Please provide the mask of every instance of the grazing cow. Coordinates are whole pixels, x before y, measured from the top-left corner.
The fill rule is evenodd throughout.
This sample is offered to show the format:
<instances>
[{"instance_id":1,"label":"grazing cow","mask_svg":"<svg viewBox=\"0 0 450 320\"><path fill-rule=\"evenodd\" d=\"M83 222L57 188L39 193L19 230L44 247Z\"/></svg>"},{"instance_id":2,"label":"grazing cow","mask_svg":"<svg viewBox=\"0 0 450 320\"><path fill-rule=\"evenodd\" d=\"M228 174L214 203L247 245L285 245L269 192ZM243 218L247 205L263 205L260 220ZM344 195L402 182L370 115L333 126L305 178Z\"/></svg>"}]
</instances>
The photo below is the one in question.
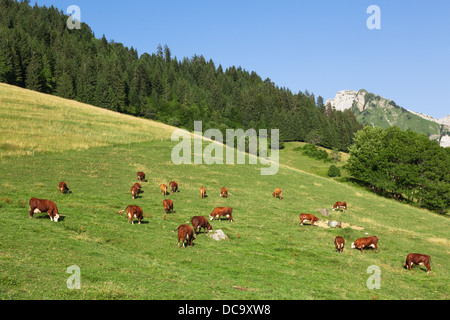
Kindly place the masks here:
<instances>
[{"instance_id":1,"label":"grazing cow","mask_svg":"<svg viewBox=\"0 0 450 320\"><path fill-rule=\"evenodd\" d=\"M202 227L204 230L205 233L207 231L205 230L211 231L213 228L204 216L194 216L191 220L192 225L195 232L197 235L197 227L199 232L200 232Z\"/></svg>"},{"instance_id":2,"label":"grazing cow","mask_svg":"<svg viewBox=\"0 0 450 320\"><path fill-rule=\"evenodd\" d=\"M131 188L131 192L133 200L134 198L135 200L137 196L138 198L139 191L138 186L137 188L134 184Z\"/></svg>"},{"instance_id":3,"label":"grazing cow","mask_svg":"<svg viewBox=\"0 0 450 320\"><path fill-rule=\"evenodd\" d=\"M332 208L333 211L338 210L344 209L342 210L347 211L347 206L346 202L336 202Z\"/></svg>"},{"instance_id":4,"label":"grazing cow","mask_svg":"<svg viewBox=\"0 0 450 320\"><path fill-rule=\"evenodd\" d=\"M195 238L194 237L194 233L192 227L189 225L183 224L185 225L181 225L177 228L178 234L178 249L180 246L180 240L182 243L183 249L185 246L185 241L189 243L189 240L192 247L193 243L192 243Z\"/></svg>"},{"instance_id":5,"label":"grazing cow","mask_svg":"<svg viewBox=\"0 0 450 320\"><path fill-rule=\"evenodd\" d=\"M228 198L228 189L224 187L221 189L220 196L220 197L224 198Z\"/></svg>"},{"instance_id":6,"label":"grazing cow","mask_svg":"<svg viewBox=\"0 0 450 320\"><path fill-rule=\"evenodd\" d=\"M228 207L216 207L210 215L210 219L211 221L218 218L220 221L222 217L222 216L226 218L231 222L233 222L232 212L232 208Z\"/></svg>"},{"instance_id":7,"label":"grazing cow","mask_svg":"<svg viewBox=\"0 0 450 320\"><path fill-rule=\"evenodd\" d=\"M351 248L359 248L361 251L362 252L364 247L371 247L375 249L378 253L378 247L377 245L378 239L376 236L372 236L370 237L357 239L356 241L351 244Z\"/></svg>"},{"instance_id":8,"label":"grazing cow","mask_svg":"<svg viewBox=\"0 0 450 320\"><path fill-rule=\"evenodd\" d=\"M29 217L32 218L34 214L44 213L48 213L49 217L50 217L51 221L58 222L60 215L58 211L58 209L55 203L55 202L48 200L43 199L31 198L29 202L30 209L29 213Z\"/></svg>"},{"instance_id":9,"label":"grazing cow","mask_svg":"<svg viewBox=\"0 0 450 320\"><path fill-rule=\"evenodd\" d=\"M136 218L138 219L138 223L141 224L141 220L143 219L143 210L140 206L130 205L126 208L128 223L129 224L130 220L134 225L134 219Z\"/></svg>"},{"instance_id":10,"label":"grazing cow","mask_svg":"<svg viewBox=\"0 0 450 320\"><path fill-rule=\"evenodd\" d=\"M145 173L143 172L139 172L138 171L137 176L138 181L143 182L141 181L145 181Z\"/></svg>"},{"instance_id":11,"label":"grazing cow","mask_svg":"<svg viewBox=\"0 0 450 320\"><path fill-rule=\"evenodd\" d=\"M69 193L69 188L67 186L66 182L60 182L58 186L59 192L60 193Z\"/></svg>"},{"instance_id":12,"label":"grazing cow","mask_svg":"<svg viewBox=\"0 0 450 320\"><path fill-rule=\"evenodd\" d=\"M412 253L407 255L406 262L404 265L406 269L410 270L413 265L425 266L427 269L427 273L431 273L430 259L431 259L429 255L420 254L416 253Z\"/></svg>"},{"instance_id":13,"label":"grazing cow","mask_svg":"<svg viewBox=\"0 0 450 320\"><path fill-rule=\"evenodd\" d=\"M160 187L160 189L163 194L163 195L167 195L168 194L167 191L167 185L165 184L161 184Z\"/></svg>"},{"instance_id":14,"label":"grazing cow","mask_svg":"<svg viewBox=\"0 0 450 320\"><path fill-rule=\"evenodd\" d=\"M167 200L163 200L163 204L165 212L165 213L169 213L170 210L173 214L173 201L169 199L165 199Z\"/></svg>"},{"instance_id":15,"label":"grazing cow","mask_svg":"<svg viewBox=\"0 0 450 320\"><path fill-rule=\"evenodd\" d=\"M315 215L302 213L299 215L301 223L302 226L304 221L309 221L311 222L311 226L314 226L314 223L320 220L318 219L320 218L313 216Z\"/></svg>"},{"instance_id":16,"label":"grazing cow","mask_svg":"<svg viewBox=\"0 0 450 320\"><path fill-rule=\"evenodd\" d=\"M170 189L172 193L178 192L178 186L177 182L173 181L172 180L169 184Z\"/></svg>"},{"instance_id":17,"label":"grazing cow","mask_svg":"<svg viewBox=\"0 0 450 320\"><path fill-rule=\"evenodd\" d=\"M343 238L339 236L337 236L334 241L337 252L341 253L341 251L342 253L344 248L345 242L344 238Z\"/></svg>"},{"instance_id":18,"label":"grazing cow","mask_svg":"<svg viewBox=\"0 0 450 320\"><path fill-rule=\"evenodd\" d=\"M133 185L136 189L137 187L138 193L142 193L141 192L142 187L140 183L136 183Z\"/></svg>"},{"instance_id":19,"label":"grazing cow","mask_svg":"<svg viewBox=\"0 0 450 320\"><path fill-rule=\"evenodd\" d=\"M274 190L276 191L272 194L274 198L278 197L281 201L282 199L282 193L283 193L282 189L278 188Z\"/></svg>"},{"instance_id":20,"label":"grazing cow","mask_svg":"<svg viewBox=\"0 0 450 320\"><path fill-rule=\"evenodd\" d=\"M206 196L206 189L205 187L201 187L200 190L201 197L203 200Z\"/></svg>"}]
</instances>

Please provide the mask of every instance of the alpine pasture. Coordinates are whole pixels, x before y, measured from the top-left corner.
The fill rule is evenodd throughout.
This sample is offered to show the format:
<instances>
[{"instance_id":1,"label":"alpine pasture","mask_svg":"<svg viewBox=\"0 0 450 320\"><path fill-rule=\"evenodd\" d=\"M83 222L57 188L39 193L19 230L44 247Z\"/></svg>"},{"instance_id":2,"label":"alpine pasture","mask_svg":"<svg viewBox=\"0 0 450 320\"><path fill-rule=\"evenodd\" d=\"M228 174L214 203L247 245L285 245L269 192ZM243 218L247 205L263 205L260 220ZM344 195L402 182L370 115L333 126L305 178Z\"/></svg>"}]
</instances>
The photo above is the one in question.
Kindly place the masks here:
<instances>
[{"instance_id":1,"label":"alpine pasture","mask_svg":"<svg viewBox=\"0 0 450 320\"><path fill-rule=\"evenodd\" d=\"M0 251L0 299L126 299L199 300L254 299L281 300L316 299L449 299L449 278L450 246L448 217L380 197L355 186L324 176L323 163L303 156L294 150L298 143L288 143L280 153L280 169L276 176L260 176L260 165L173 165L170 152L177 143L170 140L174 127L115 113L76 102L6 85L0 84ZM196 235L193 247L178 248L176 228L196 216L207 216L217 207L232 207L234 222L212 220L213 231L221 229L230 239L217 242L203 233ZM57 205L61 216L59 223L51 222L46 212L30 219L28 202L31 197L53 200ZM432 274L418 266L409 271L403 268L407 254L416 252L430 255ZM315 214L323 222L328 219L343 221L346 228L325 228L323 224L300 226L299 213ZM117 213L132 204L142 206L145 217L141 224L128 224L126 215ZM377 235L379 251L350 249L350 244L357 239ZM68 266L80 267L81 290L71 290L67 288ZM381 289L367 288L369 266L378 266L381 271ZM328 218L318 213L317 209L330 208L337 201L347 201L348 212L332 212ZM129 188L137 181L137 171L146 172L146 181L141 183L143 192L133 201ZM179 192L163 196L159 187L172 181L178 182ZM333 243L336 236L342 236L346 243L343 253L337 253ZM175 212L164 214L163 199L172 199ZM72 194L59 193L58 184L65 180ZM283 188L283 201L271 196L276 188ZM227 198L220 197L221 187L226 187L231 195ZM199 189L204 185L208 197L201 199Z\"/></svg>"}]
</instances>

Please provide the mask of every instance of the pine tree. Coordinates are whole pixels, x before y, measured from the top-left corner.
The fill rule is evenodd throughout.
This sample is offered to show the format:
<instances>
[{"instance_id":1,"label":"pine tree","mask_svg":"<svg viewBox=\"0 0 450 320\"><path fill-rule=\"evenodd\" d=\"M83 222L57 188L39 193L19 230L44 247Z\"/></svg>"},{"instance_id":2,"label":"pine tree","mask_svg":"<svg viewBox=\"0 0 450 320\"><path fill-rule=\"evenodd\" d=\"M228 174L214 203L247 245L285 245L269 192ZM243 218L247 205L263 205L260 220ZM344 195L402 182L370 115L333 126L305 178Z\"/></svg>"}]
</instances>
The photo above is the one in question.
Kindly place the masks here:
<instances>
[{"instance_id":1,"label":"pine tree","mask_svg":"<svg viewBox=\"0 0 450 320\"><path fill-rule=\"evenodd\" d=\"M57 80L56 93L58 96L69 99L73 99L75 96L73 81L72 77L67 73L63 73L63 75Z\"/></svg>"},{"instance_id":2,"label":"pine tree","mask_svg":"<svg viewBox=\"0 0 450 320\"><path fill-rule=\"evenodd\" d=\"M37 54L33 54L31 58L30 62L27 68L26 73L25 84L26 88L32 90L37 91L41 91L43 87L42 70L43 69L41 60L38 56Z\"/></svg>"}]
</instances>

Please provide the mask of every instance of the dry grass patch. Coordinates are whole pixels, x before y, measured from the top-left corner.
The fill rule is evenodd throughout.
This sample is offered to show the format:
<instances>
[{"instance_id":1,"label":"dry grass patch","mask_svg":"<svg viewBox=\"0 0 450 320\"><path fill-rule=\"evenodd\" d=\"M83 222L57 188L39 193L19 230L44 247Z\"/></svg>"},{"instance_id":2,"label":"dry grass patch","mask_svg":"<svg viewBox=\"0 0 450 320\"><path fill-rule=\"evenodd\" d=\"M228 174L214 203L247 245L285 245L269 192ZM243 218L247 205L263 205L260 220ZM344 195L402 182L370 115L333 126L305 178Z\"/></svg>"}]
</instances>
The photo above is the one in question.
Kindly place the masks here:
<instances>
[{"instance_id":1,"label":"dry grass patch","mask_svg":"<svg viewBox=\"0 0 450 320\"><path fill-rule=\"evenodd\" d=\"M172 133L176 128L157 122L126 115L74 101L36 92L5 84L0 84L0 156L32 155L36 152L56 152L72 150L87 150L91 148L138 142L170 139Z\"/></svg>"}]
</instances>

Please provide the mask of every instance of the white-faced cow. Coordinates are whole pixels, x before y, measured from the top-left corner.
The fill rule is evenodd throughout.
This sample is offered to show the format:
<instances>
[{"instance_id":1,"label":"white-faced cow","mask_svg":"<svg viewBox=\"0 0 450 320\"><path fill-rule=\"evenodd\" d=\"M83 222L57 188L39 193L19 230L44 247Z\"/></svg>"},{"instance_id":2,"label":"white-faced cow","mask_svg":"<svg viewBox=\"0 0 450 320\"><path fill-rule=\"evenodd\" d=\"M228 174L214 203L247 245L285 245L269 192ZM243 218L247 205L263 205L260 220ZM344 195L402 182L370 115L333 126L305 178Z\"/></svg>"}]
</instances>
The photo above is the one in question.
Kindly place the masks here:
<instances>
[{"instance_id":1,"label":"white-faced cow","mask_svg":"<svg viewBox=\"0 0 450 320\"><path fill-rule=\"evenodd\" d=\"M338 253L339 251L339 253L343 252L344 247L345 243L344 237L343 239L341 236L337 236L335 239L334 244L335 242L335 247Z\"/></svg>"},{"instance_id":2,"label":"white-faced cow","mask_svg":"<svg viewBox=\"0 0 450 320\"><path fill-rule=\"evenodd\" d=\"M203 227L204 231L205 232L207 231L205 230L211 231L213 228L204 216L194 216L191 220L195 233L197 233L197 228L199 233Z\"/></svg>"},{"instance_id":3,"label":"white-faced cow","mask_svg":"<svg viewBox=\"0 0 450 320\"><path fill-rule=\"evenodd\" d=\"M138 171L137 176L138 181L143 182L141 181L145 181L145 173L143 172L139 172Z\"/></svg>"},{"instance_id":4,"label":"white-faced cow","mask_svg":"<svg viewBox=\"0 0 450 320\"><path fill-rule=\"evenodd\" d=\"M229 207L216 207L210 215L210 220L219 219L220 221L222 217L226 218L231 222L233 222L232 211L233 209Z\"/></svg>"},{"instance_id":5,"label":"white-faced cow","mask_svg":"<svg viewBox=\"0 0 450 320\"><path fill-rule=\"evenodd\" d=\"M58 211L58 209L55 203L55 202L48 200L35 198L31 198L29 202L30 209L29 213L29 217L32 218L34 214L44 213L48 213L49 217L50 217L51 221L58 222L60 215Z\"/></svg>"},{"instance_id":6,"label":"white-faced cow","mask_svg":"<svg viewBox=\"0 0 450 320\"><path fill-rule=\"evenodd\" d=\"M310 221L312 227L313 225L314 227L314 223L320 220L319 219L319 218L311 214L309 214L301 213L299 216L301 224L302 226L305 220L306 221Z\"/></svg>"},{"instance_id":7,"label":"white-faced cow","mask_svg":"<svg viewBox=\"0 0 450 320\"><path fill-rule=\"evenodd\" d=\"M343 211L347 211L347 206L346 202L336 202L332 208L333 211L337 210L341 210L342 209Z\"/></svg>"},{"instance_id":8,"label":"white-faced cow","mask_svg":"<svg viewBox=\"0 0 450 320\"><path fill-rule=\"evenodd\" d=\"M60 182L58 186L59 192L59 193L63 193L65 194L69 193L69 188L67 186L66 182Z\"/></svg>"},{"instance_id":9,"label":"white-faced cow","mask_svg":"<svg viewBox=\"0 0 450 320\"><path fill-rule=\"evenodd\" d=\"M358 239L354 242L351 244L351 248L358 248L362 252L365 247L368 248L373 248L377 251L378 251L378 247L377 245L378 239L376 236L372 236L370 237L362 238Z\"/></svg>"},{"instance_id":10,"label":"white-faced cow","mask_svg":"<svg viewBox=\"0 0 450 320\"><path fill-rule=\"evenodd\" d=\"M404 265L405 269L411 270L412 266L415 265L424 266L427 268L427 272L430 273L431 271L430 261L431 259L429 255L420 254L416 253L412 253L407 255L406 262Z\"/></svg>"}]
</instances>

